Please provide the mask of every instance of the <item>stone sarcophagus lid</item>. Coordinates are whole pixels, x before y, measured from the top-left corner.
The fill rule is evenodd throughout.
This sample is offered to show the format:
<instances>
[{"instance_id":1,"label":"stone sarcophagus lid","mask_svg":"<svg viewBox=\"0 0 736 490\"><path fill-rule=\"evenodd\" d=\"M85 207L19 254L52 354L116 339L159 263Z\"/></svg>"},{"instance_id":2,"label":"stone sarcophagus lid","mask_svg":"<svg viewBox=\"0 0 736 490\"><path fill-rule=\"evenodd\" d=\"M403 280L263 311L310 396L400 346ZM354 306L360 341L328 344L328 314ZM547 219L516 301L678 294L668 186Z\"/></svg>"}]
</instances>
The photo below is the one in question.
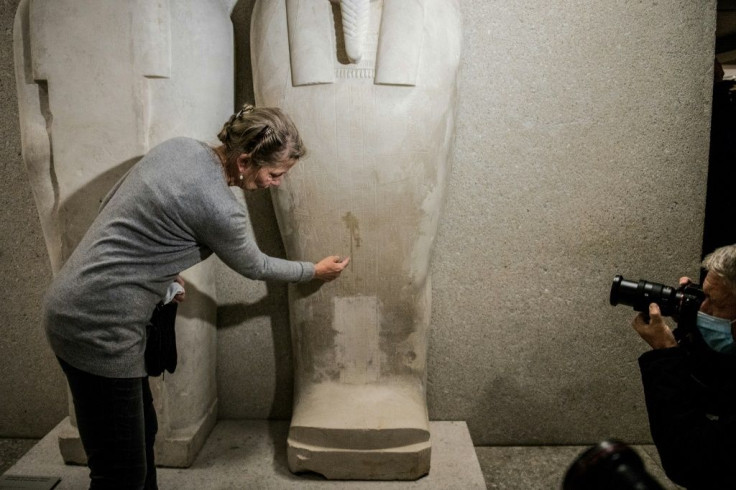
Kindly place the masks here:
<instances>
[{"instance_id":1,"label":"stone sarcophagus lid","mask_svg":"<svg viewBox=\"0 0 736 490\"><path fill-rule=\"evenodd\" d=\"M453 0L273 0L257 2L252 18L251 43L256 104L281 107L294 119L308 149L308 157L291 171L284 184L271 194L289 259L313 260L330 252L352 257L340 280L320 286L292 285L288 291L295 365L295 400L288 442L288 460L291 471L314 471L335 479L416 479L429 472L431 442L426 404L426 355L431 303L430 261L447 183L455 125L456 86L461 44L459 5Z\"/></svg>"},{"instance_id":2,"label":"stone sarcophagus lid","mask_svg":"<svg viewBox=\"0 0 736 490\"><path fill-rule=\"evenodd\" d=\"M14 45L23 159L28 171L53 272L58 272L96 216L103 197L131 166L157 144L172 137L187 136L210 142L232 110L234 83L233 27L228 14L235 0L21 0L15 19ZM151 382L158 414L157 463L168 466L190 466L218 417L215 375L216 325L215 278L211 261L205 261L182 274L187 283L187 300L179 309L177 324L180 363L175 374ZM64 461L83 464L86 459L71 410L59 440Z\"/></svg>"}]
</instances>

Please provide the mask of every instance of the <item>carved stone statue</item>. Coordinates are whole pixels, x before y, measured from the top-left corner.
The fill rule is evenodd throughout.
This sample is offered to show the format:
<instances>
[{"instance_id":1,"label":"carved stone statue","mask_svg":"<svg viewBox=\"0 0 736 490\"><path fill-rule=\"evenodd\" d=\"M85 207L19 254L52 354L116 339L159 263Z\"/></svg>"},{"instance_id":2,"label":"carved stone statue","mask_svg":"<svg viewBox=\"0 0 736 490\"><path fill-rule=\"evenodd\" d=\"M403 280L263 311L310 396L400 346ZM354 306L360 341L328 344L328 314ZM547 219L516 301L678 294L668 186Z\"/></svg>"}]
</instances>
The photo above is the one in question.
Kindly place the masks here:
<instances>
[{"instance_id":1,"label":"carved stone statue","mask_svg":"<svg viewBox=\"0 0 736 490\"><path fill-rule=\"evenodd\" d=\"M318 289L302 286L289 290L296 370L294 415L288 441L289 467L294 471L312 470L333 478L414 479L428 473L431 447L425 396L427 337L431 308L430 256L445 191L452 140L460 43L459 9L456 0L270 0L257 2L253 15L252 46L257 104L280 106L294 118L312 154L273 196L282 236L291 259L309 258L339 247L353 260L341 280ZM229 14L236 0L22 0L16 16L14 43L23 150L53 271L58 271L92 221L102 198L116 181L155 144L177 135L209 140L233 109L233 68L232 29ZM186 273L188 300L180 306L177 326L180 362L175 374L153 383L159 419L156 462L170 466L187 466L192 462L216 419L214 278L207 261ZM72 419L59 441L65 461L82 463L85 459Z\"/></svg>"},{"instance_id":2,"label":"carved stone statue","mask_svg":"<svg viewBox=\"0 0 736 490\"><path fill-rule=\"evenodd\" d=\"M417 479L428 472L431 446L426 401L426 354L431 301L430 259L446 187L454 129L456 86L461 40L459 6L455 0L309 0L273 0L257 2L253 15L251 41L256 104L282 107L297 123L309 152L307 158L272 195L288 257L296 260L339 248L352 260L340 280L317 289L290 285L289 300L296 374L294 408L288 443L288 462L292 472L311 470L336 479Z\"/></svg>"},{"instance_id":3,"label":"carved stone statue","mask_svg":"<svg viewBox=\"0 0 736 490\"><path fill-rule=\"evenodd\" d=\"M15 17L14 44L23 156L29 174L54 274L60 269L94 218L101 200L113 185L149 148L173 136L187 136L210 141L233 109L233 34L229 14L236 0L22 0ZM214 276L207 261L185 273L188 300L181 306L177 325L180 363L175 374L151 383L159 416L156 460L160 465L189 466L216 420L217 400L215 377L215 317ZM81 463L86 459L72 421L59 442L65 461Z\"/></svg>"}]
</instances>

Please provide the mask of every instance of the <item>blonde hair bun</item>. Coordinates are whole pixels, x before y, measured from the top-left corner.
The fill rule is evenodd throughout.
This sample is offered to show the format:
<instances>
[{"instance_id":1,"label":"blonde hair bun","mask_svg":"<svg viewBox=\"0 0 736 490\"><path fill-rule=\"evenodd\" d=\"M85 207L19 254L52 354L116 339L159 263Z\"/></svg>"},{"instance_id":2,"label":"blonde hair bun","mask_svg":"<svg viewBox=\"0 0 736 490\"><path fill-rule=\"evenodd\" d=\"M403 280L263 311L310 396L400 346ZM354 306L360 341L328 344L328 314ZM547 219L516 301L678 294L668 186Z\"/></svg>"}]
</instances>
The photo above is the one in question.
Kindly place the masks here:
<instances>
[{"instance_id":1,"label":"blonde hair bun","mask_svg":"<svg viewBox=\"0 0 736 490\"><path fill-rule=\"evenodd\" d=\"M297 160L305 155L305 151L301 138L292 120L278 108L272 107L255 108L252 104L245 103L239 111L231 116L218 134L218 138L225 146L229 158L245 153L250 154L252 161L260 166L267 166L277 164L284 160Z\"/></svg>"}]
</instances>

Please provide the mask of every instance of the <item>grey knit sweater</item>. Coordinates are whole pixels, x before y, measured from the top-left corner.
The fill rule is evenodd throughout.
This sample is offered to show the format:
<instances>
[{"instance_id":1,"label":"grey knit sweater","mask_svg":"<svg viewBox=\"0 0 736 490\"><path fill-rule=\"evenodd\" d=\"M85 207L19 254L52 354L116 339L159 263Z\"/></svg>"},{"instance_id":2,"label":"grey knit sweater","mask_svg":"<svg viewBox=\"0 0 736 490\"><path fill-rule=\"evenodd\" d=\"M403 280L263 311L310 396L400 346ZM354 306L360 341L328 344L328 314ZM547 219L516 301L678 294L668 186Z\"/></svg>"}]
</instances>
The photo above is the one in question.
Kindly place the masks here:
<instances>
[{"instance_id":1,"label":"grey knit sweater","mask_svg":"<svg viewBox=\"0 0 736 490\"><path fill-rule=\"evenodd\" d=\"M247 211L235 198L228 186L218 158L212 149L197 140L177 138L162 143L137 163L106 197L99 214L71 256L54 279L46 295L44 321L48 339L56 355L79 369L105 377L141 377L146 375L144 360L146 326L154 308L178 274L215 253L225 264L248 278L299 282L311 280L314 275L314 263L294 262L267 256L259 250L247 228Z\"/></svg>"}]
</instances>

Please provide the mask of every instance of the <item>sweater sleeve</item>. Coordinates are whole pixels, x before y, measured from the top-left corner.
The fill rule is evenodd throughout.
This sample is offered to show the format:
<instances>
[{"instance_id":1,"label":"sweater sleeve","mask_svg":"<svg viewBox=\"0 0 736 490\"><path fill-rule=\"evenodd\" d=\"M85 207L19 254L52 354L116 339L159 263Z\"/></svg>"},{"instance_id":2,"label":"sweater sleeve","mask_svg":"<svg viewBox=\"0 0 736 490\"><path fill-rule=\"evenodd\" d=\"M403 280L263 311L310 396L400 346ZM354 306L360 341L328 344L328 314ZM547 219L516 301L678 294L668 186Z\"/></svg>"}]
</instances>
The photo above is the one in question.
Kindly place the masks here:
<instances>
[{"instance_id":1,"label":"sweater sleeve","mask_svg":"<svg viewBox=\"0 0 736 490\"><path fill-rule=\"evenodd\" d=\"M694 488L730 488L736 478L732 463L736 453L733 442L736 432L736 414L728 413L716 417L707 412L707 392L691 374L687 352L681 346L667 349L655 350L644 353L639 360L651 433L661 458L663 467L668 477L678 484ZM708 481L706 487L700 486Z\"/></svg>"},{"instance_id":2,"label":"sweater sleeve","mask_svg":"<svg viewBox=\"0 0 736 490\"><path fill-rule=\"evenodd\" d=\"M286 260L264 254L257 246L248 225L249 221L246 211L232 196L229 189L226 189L227 195L221 200L205 199L201 210L197 234L199 241L214 253L228 266L245 277L256 280L275 280L291 282L307 282L314 278L315 266L312 262Z\"/></svg>"}]
</instances>

